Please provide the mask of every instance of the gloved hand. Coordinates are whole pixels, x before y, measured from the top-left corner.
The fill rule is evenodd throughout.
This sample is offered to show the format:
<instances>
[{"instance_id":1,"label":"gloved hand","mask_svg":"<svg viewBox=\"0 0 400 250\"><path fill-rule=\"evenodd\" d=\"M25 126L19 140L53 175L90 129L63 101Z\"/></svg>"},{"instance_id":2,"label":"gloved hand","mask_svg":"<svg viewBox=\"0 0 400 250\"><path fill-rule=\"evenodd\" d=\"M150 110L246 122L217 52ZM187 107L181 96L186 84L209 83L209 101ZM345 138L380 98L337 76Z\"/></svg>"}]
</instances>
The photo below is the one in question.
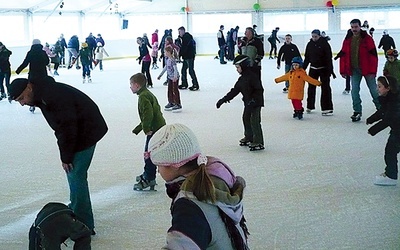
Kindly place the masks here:
<instances>
[{"instance_id":1,"label":"gloved hand","mask_svg":"<svg viewBox=\"0 0 400 250\"><path fill-rule=\"evenodd\" d=\"M370 118L372 117L370 117L366 119L366 124L368 125L373 123L372 119Z\"/></svg>"},{"instance_id":2,"label":"gloved hand","mask_svg":"<svg viewBox=\"0 0 400 250\"><path fill-rule=\"evenodd\" d=\"M219 109L222 104L226 102L224 98L223 98L219 100L218 101L216 104L216 108Z\"/></svg>"},{"instance_id":3,"label":"gloved hand","mask_svg":"<svg viewBox=\"0 0 400 250\"><path fill-rule=\"evenodd\" d=\"M250 108L253 108L254 107L256 103L254 99L250 100L247 104Z\"/></svg>"}]
</instances>

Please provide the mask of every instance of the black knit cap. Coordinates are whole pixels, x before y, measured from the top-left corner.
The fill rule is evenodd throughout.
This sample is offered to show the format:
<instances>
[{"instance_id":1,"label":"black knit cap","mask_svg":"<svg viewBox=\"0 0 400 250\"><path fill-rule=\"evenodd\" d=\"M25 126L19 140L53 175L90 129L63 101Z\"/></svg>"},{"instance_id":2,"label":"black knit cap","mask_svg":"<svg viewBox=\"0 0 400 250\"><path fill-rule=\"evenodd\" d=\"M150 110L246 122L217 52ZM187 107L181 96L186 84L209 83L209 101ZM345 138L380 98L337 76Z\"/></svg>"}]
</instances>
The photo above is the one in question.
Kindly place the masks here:
<instances>
[{"instance_id":1,"label":"black knit cap","mask_svg":"<svg viewBox=\"0 0 400 250\"><path fill-rule=\"evenodd\" d=\"M10 96L9 98L10 100L14 100L21 95L21 94L25 89L26 88L29 81L25 78L18 78L14 80L13 80L9 87L9 92Z\"/></svg>"}]
</instances>

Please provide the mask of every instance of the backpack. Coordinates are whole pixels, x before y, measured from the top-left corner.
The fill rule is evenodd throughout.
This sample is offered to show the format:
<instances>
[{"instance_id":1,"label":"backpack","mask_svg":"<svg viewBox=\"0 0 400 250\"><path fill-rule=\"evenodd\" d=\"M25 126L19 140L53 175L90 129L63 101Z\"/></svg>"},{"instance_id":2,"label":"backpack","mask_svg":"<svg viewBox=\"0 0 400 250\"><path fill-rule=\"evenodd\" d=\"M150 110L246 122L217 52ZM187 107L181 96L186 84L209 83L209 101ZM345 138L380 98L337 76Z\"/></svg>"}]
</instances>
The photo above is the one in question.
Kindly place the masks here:
<instances>
[{"instance_id":1,"label":"backpack","mask_svg":"<svg viewBox=\"0 0 400 250\"><path fill-rule=\"evenodd\" d=\"M44 248L46 246L42 246L42 241L44 238L48 242L49 240L53 242L53 247L56 245L60 246L63 242L69 238L76 242L80 240L80 249L90 249L90 240L91 230L87 228L84 224L77 220L75 215L71 209L63 203L51 202L45 205L40 211L37 216L29 231L29 250L39 250ZM61 235L58 229L65 229ZM52 235L45 235L46 232Z\"/></svg>"},{"instance_id":2,"label":"backpack","mask_svg":"<svg viewBox=\"0 0 400 250\"><path fill-rule=\"evenodd\" d=\"M194 53L195 56L197 54L196 49L196 42L192 37L192 41L191 41Z\"/></svg>"},{"instance_id":3,"label":"backpack","mask_svg":"<svg viewBox=\"0 0 400 250\"><path fill-rule=\"evenodd\" d=\"M48 221L58 215L63 214L69 214L73 215L73 211L64 204L60 203L47 203L40 211L37 216L29 231L29 250L37 250L42 249L41 242L42 235L41 230L41 226Z\"/></svg>"}]
</instances>

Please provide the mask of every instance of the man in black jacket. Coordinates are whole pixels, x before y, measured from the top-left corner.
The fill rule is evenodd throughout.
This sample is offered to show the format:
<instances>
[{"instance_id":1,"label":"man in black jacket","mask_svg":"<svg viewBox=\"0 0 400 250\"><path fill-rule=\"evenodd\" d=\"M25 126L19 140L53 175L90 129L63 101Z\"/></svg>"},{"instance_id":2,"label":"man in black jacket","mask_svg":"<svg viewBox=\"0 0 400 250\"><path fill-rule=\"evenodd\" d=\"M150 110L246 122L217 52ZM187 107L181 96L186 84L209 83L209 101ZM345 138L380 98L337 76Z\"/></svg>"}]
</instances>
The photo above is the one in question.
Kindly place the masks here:
<instances>
[{"instance_id":1,"label":"man in black jacket","mask_svg":"<svg viewBox=\"0 0 400 250\"><path fill-rule=\"evenodd\" d=\"M385 57L387 52L390 49L396 49L395 43L393 38L389 35L387 30L384 30L383 33L382 38L381 38L379 43L378 48L382 48L384 51Z\"/></svg>"},{"instance_id":2,"label":"man in black jacket","mask_svg":"<svg viewBox=\"0 0 400 250\"><path fill-rule=\"evenodd\" d=\"M94 235L94 222L87 178L87 172L93 156L96 144L106 133L108 129L105 121L101 114L97 105L85 94L79 90L69 85L61 83L55 82L54 78L48 76L41 78L35 78L31 80L23 78L18 78L12 81L10 85L10 98L18 102L22 105L36 106L40 108L46 120L50 126L55 132L60 153L61 164L67 175L70 191L70 207L76 215L78 219L87 225Z\"/></svg>"},{"instance_id":3,"label":"man in black jacket","mask_svg":"<svg viewBox=\"0 0 400 250\"><path fill-rule=\"evenodd\" d=\"M332 52L331 47L325 38L321 36L320 30L316 29L311 32L311 38L306 47L305 52L305 57L303 67L305 69L310 66L309 72L309 76L313 78L321 81L321 97L320 101L321 109L321 114L325 116L333 115L333 111L332 92L330 85L330 78L331 74L335 79L335 76L333 71ZM309 113L315 109L316 86L309 84L308 86L307 103L307 107L306 112Z\"/></svg>"},{"instance_id":4,"label":"man in black jacket","mask_svg":"<svg viewBox=\"0 0 400 250\"><path fill-rule=\"evenodd\" d=\"M194 70L194 61L196 52L195 43L193 38L191 34L185 31L185 29L182 25L178 30L182 45L179 54L182 57L183 61L182 70L181 68L182 83L179 87L179 89L187 89L188 87L187 75L187 71L189 68L189 73L192 79L192 85L193 86L189 87L189 90L195 91L199 90L199 86L195 71Z\"/></svg>"}]
</instances>

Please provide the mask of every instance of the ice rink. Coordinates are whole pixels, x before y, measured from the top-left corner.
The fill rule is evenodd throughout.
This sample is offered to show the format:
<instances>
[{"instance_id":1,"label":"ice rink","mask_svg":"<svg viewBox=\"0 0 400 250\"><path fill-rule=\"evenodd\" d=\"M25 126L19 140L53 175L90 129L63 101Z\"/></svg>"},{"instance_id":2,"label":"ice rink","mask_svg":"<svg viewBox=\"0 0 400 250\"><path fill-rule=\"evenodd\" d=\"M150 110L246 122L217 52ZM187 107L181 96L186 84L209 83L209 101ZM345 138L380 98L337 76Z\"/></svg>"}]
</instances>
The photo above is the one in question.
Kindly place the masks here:
<instances>
[{"instance_id":1,"label":"ice rink","mask_svg":"<svg viewBox=\"0 0 400 250\"><path fill-rule=\"evenodd\" d=\"M361 85L363 116L360 122L353 123L350 118L352 111L351 96L342 94L345 82L338 72L338 62L334 62L337 79L331 81L335 115L328 117L321 116L319 101L311 114L304 114L304 120L292 119L293 108L283 91L284 83L277 85L272 79L283 74L284 70L276 70L276 60L268 60L268 56L264 57L262 74L266 107L262 109L262 124L266 149L262 151L252 152L238 145L238 140L244 136L241 118L243 106L240 95L217 110L214 104L228 92L239 76L231 62L223 66L211 56L198 56L194 64L200 86L200 91L181 90L181 96L183 109L182 113L170 113L163 111L167 123L182 123L190 127L198 137L205 154L218 157L230 165L237 174L243 176L247 182L244 200L245 215L250 233L250 249L400 249L400 187L381 187L373 185L374 177L384 171L383 153L389 130L385 130L374 137L368 135L365 120L375 109L364 80ZM92 74L93 83L82 84L80 69L60 69L56 80L74 86L89 95L99 106L109 128L109 132L97 145L95 155L89 171L89 181L97 234L92 239L92 250L160 249L165 241L166 232L170 225L169 199L165 193L164 182L158 174L156 192L137 192L132 189L135 177L143 172L143 150L145 137L143 133L136 136L130 132L139 122L137 107L137 96L132 94L129 88L129 77L141 70L135 58L104 61L104 71L100 72L97 67ZM0 104L0 191L0 250L18 250L27 249L29 228L39 210L50 201L68 203L69 194L67 181L60 160L55 136L38 109L33 115L29 112L28 107L2 100ZM150 89L157 97L161 106L167 104L166 89L162 80L156 80L161 69L151 71L155 88ZM385 58L380 56L378 71L381 75ZM61 249L72 249L72 244L69 240ZM317 101L321 95L317 88ZM11 65L14 70L19 65Z\"/></svg>"}]
</instances>

